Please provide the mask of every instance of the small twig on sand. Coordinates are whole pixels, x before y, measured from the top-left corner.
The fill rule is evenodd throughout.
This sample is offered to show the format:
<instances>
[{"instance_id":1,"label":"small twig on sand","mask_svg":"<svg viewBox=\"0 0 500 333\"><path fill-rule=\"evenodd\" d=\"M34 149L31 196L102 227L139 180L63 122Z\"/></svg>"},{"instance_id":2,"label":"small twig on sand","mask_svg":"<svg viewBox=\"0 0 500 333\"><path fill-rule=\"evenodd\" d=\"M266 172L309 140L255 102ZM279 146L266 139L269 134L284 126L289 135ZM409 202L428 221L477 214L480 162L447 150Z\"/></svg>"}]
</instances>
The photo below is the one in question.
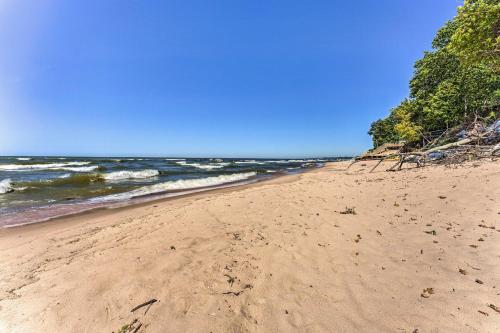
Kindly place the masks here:
<instances>
[{"instance_id":1,"label":"small twig on sand","mask_svg":"<svg viewBox=\"0 0 500 333\"><path fill-rule=\"evenodd\" d=\"M142 326L142 323L139 323L139 324L135 329L133 332L133 333L137 333Z\"/></svg>"},{"instance_id":2,"label":"small twig on sand","mask_svg":"<svg viewBox=\"0 0 500 333\"><path fill-rule=\"evenodd\" d=\"M233 277L227 274L224 274L224 276L228 277L228 280L227 281L230 285L232 287L236 279L236 277Z\"/></svg>"},{"instance_id":3,"label":"small twig on sand","mask_svg":"<svg viewBox=\"0 0 500 333\"><path fill-rule=\"evenodd\" d=\"M496 306L493 304L489 304L488 307L489 307L495 311L499 313L500 313L500 308Z\"/></svg>"},{"instance_id":4,"label":"small twig on sand","mask_svg":"<svg viewBox=\"0 0 500 333\"><path fill-rule=\"evenodd\" d=\"M468 263L466 263L468 266L475 270L480 270L482 269L473 266Z\"/></svg>"},{"instance_id":5,"label":"small twig on sand","mask_svg":"<svg viewBox=\"0 0 500 333\"><path fill-rule=\"evenodd\" d=\"M227 295L231 295L238 296L243 293L246 289L252 289L253 287L253 285L249 284L245 284L242 290L236 292L232 291L224 292L221 294Z\"/></svg>"},{"instance_id":6,"label":"small twig on sand","mask_svg":"<svg viewBox=\"0 0 500 333\"><path fill-rule=\"evenodd\" d=\"M139 305L135 307L130 311L133 312L145 306L150 305L158 301L156 299L152 299Z\"/></svg>"},{"instance_id":7,"label":"small twig on sand","mask_svg":"<svg viewBox=\"0 0 500 333\"><path fill-rule=\"evenodd\" d=\"M146 309L144 313L145 316L151 307L153 303L152 303L150 304L146 307Z\"/></svg>"}]
</instances>

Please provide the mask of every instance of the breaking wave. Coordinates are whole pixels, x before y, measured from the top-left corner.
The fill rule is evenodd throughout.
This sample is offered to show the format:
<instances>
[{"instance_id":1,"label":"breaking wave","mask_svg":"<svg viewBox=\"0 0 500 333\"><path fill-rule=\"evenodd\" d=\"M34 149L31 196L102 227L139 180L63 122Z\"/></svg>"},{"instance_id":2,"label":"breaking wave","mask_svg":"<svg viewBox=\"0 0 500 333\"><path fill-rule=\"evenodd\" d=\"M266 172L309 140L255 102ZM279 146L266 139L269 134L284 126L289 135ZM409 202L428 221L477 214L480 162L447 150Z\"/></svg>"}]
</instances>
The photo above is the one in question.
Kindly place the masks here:
<instances>
[{"instance_id":1,"label":"breaking wave","mask_svg":"<svg viewBox=\"0 0 500 333\"><path fill-rule=\"evenodd\" d=\"M133 179L142 179L154 177L155 177L161 174L158 170L149 169L145 169L147 170L135 171L119 171L103 174L102 173L102 177L106 180L114 181L118 180Z\"/></svg>"},{"instance_id":2,"label":"breaking wave","mask_svg":"<svg viewBox=\"0 0 500 333\"><path fill-rule=\"evenodd\" d=\"M185 161L177 161L176 163L183 166L189 166L201 169L211 170L216 169L222 168L225 166L229 165L229 163L224 163L210 164L190 163L189 163Z\"/></svg>"},{"instance_id":3,"label":"breaking wave","mask_svg":"<svg viewBox=\"0 0 500 333\"><path fill-rule=\"evenodd\" d=\"M4 194L13 191L11 181L10 179L5 179L1 181L0 182L0 194Z\"/></svg>"},{"instance_id":4,"label":"breaking wave","mask_svg":"<svg viewBox=\"0 0 500 333\"><path fill-rule=\"evenodd\" d=\"M80 168L80 169L75 168L75 166L81 166L90 164L92 162L67 162L65 163L56 163L34 164L10 164L0 165L0 170L9 171L19 171L42 170L59 170L82 171L90 171L94 170L98 168L98 166L92 166L86 167L87 169Z\"/></svg>"},{"instance_id":5,"label":"breaking wave","mask_svg":"<svg viewBox=\"0 0 500 333\"><path fill-rule=\"evenodd\" d=\"M15 183L16 188L12 188L9 182L10 190L19 190L29 188L33 189L51 186L62 186L66 185L79 186L83 186L98 182L112 181L116 181L130 179L143 179L157 176L160 174L158 170L144 170L140 171L120 171L108 173L94 173L72 174L65 174L55 178L36 181ZM22 186L20 189L16 186Z\"/></svg>"},{"instance_id":6,"label":"breaking wave","mask_svg":"<svg viewBox=\"0 0 500 333\"><path fill-rule=\"evenodd\" d=\"M10 189L17 191L26 190L34 190L54 186L79 186L77 187L86 186L95 182L104 182L104 180L100 174L66 174L55 178L32 181L21 182L17 182L11 185L15 185L15 187Z\"/></svg>"},{"instance_id":7,"label":"breaking wave","mask_svg":"<svg viewBox=\"0 0 500 333\"><path fill-rule=\"evenodd\" d=\"M77 172L90 172L101 168L98 166L87 166L85 167L68 167L54 168L51 170L63 170Z\"/></svg>"},{"instance_id":8,"label":"breaking wave","mask_svg":"<svg viewBox=\"0 0 500 333\"><path fill-rule=\"evenodd\" d=\"M308 163L319 162L323 162L326 160L318 159L292 159L288 160L273 160L265 161L265 163L275 163L280 164L297 163L303 163L307 162Z\"/></svg>"},{"instance_id":9,"label":"breaking wave","mask_svg":"<svg viewBox=\"0 0 500 333\"><path fill-rule=\"evenodd\" d=\"M261 165L265 164L265 162L253 160L245 160L243 161L236 161L233 163L238 164L256 164Z\"/></svg>"},{"instance_id":10,"label":"breaking wave","mask_svg":"<svg viewBox=\"0 0 500 333\"><path fill-rule=\"evenodd\" d=\"M94 182L103 182L104 178L99 174L66 174L54 179L52 179L41 181L21 184L29 187L50 186L54 186L71 185L80 186L87 185Z\"/></svg>"},{"instance_id":11,"label":"breaking wave","mask_svg":"<svg viewBox=\"0 0 500 333\"><path fill-rule=\"evenodd\" d=\"M246 180L257 175L255 172L249 172L247 173L243 173L226 175L222 175L197 179L183 179L174 181L170 181L147 186L145 186L135 190L123 193L111 195L104 197L90 199L93 201L108 201L128 199L139 196L169 191L193 189L212 186L220 185L240 181Z\"/></svg>"}]
</instances>

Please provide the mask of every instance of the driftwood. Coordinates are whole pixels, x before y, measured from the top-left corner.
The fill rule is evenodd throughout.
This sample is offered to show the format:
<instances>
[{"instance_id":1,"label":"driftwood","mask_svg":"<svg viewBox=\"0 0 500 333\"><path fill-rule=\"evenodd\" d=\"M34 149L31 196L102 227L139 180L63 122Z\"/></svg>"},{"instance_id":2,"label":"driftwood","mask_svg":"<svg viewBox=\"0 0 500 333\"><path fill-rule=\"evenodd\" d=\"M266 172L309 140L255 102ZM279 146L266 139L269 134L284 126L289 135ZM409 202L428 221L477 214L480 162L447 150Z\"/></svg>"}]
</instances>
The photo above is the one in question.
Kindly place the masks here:
<instances>
[{"instance_id":1,"label":"driftwood","mask_svg":"<svg viewBox=\"0 0 500 333\"><path fill-rule=\"evenodd\" d=\"M445 150L454 147L456 147L467 144L473 141L473 139L472 138L468 138L459 141L447 144L429 149L424 152L424 155L428 155L429 153L436 152L441 150Z\"/></svg>"},{"instance_id":2,"label":"driftwood","mask_svg":"<svg viewBox=\"0 0 500 333\"><path fill-rule=\"evenodd\" d=\"M400 158L398 157L402 154L400 153L396 153L394 154L386 155L382 157L378 158L371 158L370 160L374 161L378 161L378 163L368 172L372 172L384 161L389 159ZM350 163L346 169L347 171L353 164L366 160L362 159L354 158L351 163Z\"/></svg>"},{"instance_id":3,"label":"driftwood","mask_svg":"<svg viewBox=\"0 0 500 333\"><path fill-rule=\"evenodd\" d=\"M132 333L137 333L142 326L142 323L139 323L139 324Z\"/></svg>"},{"instance_id":4,"label":"driftwood","mask_svg":"<svg viewBox=\"0 0 500 333\"><path fill-rule=\"evenodd\" d=\"M426 163L447 164L454 164L463 162L468 160L500 156L500 145L495 143L500 142L499 119L487 128L480 123L475 121L472 125L468 127L473 129L467 132L462 130L469 137L453 142L431 147L441 139L450 139L449 134L457 135L457 130L445 130L437 137L429 141L427 146L418 151L407 151L407 147L402 147L399 152L369 159L379 161L369 172L372 172L385 160L397 158L397 162L386 171L392 171L401 170L404 163L416 163L417 167L425 166ZM348 169L354 164L365 159L363 158L364 154L353 159L352 163L346 168ZM442 153L442 156L433 159L431 153Z\"/></svg>"},{"instance_id":5,"label":"driftwood","mask_svg":"<svg viewBox=\"0 0 500 333\"><path fill-rule=\"evenodd\" d=\"M158 301L156 299L152 299L148 301L138 305L131 310L131 312L133 312L143 307L148 305L152 305L154 303Z\"/></svg>"}]
</instances>

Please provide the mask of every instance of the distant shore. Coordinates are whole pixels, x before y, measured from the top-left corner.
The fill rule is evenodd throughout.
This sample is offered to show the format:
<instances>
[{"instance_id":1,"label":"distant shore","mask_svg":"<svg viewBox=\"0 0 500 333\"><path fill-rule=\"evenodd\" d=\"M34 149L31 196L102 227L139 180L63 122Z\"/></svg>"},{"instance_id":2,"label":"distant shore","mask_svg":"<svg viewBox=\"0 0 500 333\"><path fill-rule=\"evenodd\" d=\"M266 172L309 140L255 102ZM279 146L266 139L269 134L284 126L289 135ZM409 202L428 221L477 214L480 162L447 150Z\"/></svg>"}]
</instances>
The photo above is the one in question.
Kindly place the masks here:
<instances>
[{"instance_id":1,"label":"distant shore","mask_svg":"<svg viewBox=\"0 0 500 333\"><path fill-rule=\"evenodd\" d=\"M0 230L0 332L119 332L121 328L141 326L140 332L496 332L500 330L499 296L500 252L499 232L500 166L498 162L482 161L454 167L434 166L389 173L382 164L373 174L368 172L375 162L357 163L346 172L347 162L328 163L325 167L301 174L280 177L264 182L214 190L169 200L165 199L109 210L99 210L47 222ZM147 305L132 313L134 307L151 300Z\"/></svg>"}]
</instances>

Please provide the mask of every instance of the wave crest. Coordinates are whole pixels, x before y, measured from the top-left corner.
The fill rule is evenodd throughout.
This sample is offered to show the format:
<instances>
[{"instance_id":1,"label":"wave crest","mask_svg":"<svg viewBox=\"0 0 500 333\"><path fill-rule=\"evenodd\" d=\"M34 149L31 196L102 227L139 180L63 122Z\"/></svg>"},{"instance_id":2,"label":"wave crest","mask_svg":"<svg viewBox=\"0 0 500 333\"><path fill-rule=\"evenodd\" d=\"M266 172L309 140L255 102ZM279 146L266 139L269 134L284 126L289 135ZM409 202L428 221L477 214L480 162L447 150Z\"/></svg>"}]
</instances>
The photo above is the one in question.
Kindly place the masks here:
<instances>
[{"instance_id":1,"label":"wave crest","mask_svg":"<svg viewBox=\"0 0 500 333\"><path fill-rule=\"evenodd\" d=\"M13 191L11 181L10 179L5 179L1 181L0 182L0 194L3 194L8 193Z\"/></svg>"},{"instance_id":2,"label":"wave crest","mask_svg":"<svg viewBox=\"0 0 500 333\"><path fill-rule=\"evenodd\" d=\"M160 174L158 170L144 170L140 171L120 171L103 174L99 173L68 174L65 174L55 178L44 180L29 182L22 182L15 184L28 188L34 188L34 189L47 186L63 186L65 185L82 186L88 185L95 182L114 181L130 179L143 179L157 176Z\"/></svg>"},{"instance_id":3,"label":"wave crest","mask_svg":"<svg viewBox=\"0 0 500 333\"><path fill-rule=\"evenodd\" d=\"M84 171L83 167L79 168L79 170L75 170L75 166L83 166L92 163L87 161L88 162L76 162L56 163L34 164L10 164L0 165L0 170L9 171L18 171L41 170L61 170L80 171ZM99 166L89 166L84 170L90 171L95 170Z\"/></svg>"},{"instance_id":4,"label":"wave crest","mask_svg":"<svg viewBox=\"0 0 500 333\"><path fill-rule=\"evenodd\" d=\"M198 188L214 186L246 180L252 177L256 176L256 172L250 172L246 173L242 173L225 175L195 179L183 179L174 181L170 181L147 186L145 186L135 190L123 193L92 199L94 201L107 201L122 200L145 195L170 191L194 189Z\"/></svg>"},{"instance_id":5,"label":"wave crest","mask_svg":"<svg viewBox=\"0 0 500 333\"><path fill-rule=\"evenodd\" d=\"M80 167L69 167L55 168L51 170L61 170L77 172L90 172L92 171L101 169L101 167L99 166L84 166Z\"/></svg>"},{"instance_id":6,"label":"wave crest","mask_svg":"<svg viewBox=\"0 0 500 333\"><path fill-rule=\"evenodd\" d=\"M202 169L210 170L222 168L230 164L228 163L224 163L210 164L190 163L189 163L185 161L176 161L177 164L184 166L188 166L197 168Z\"/></svg>"},{"instance_id":7,"label":"wave crest","mask_svg":"<svg viewBox=\"0 0 500 333\"><path fill-rule=\"evenodd\" d=\"M130 179L144 179L158 176L160 173L158 170L148 169L144 170L136 171L119 171L103 174L102 173L102 177L106 180L112 181Z\"/></svg>"}]
</instances>

